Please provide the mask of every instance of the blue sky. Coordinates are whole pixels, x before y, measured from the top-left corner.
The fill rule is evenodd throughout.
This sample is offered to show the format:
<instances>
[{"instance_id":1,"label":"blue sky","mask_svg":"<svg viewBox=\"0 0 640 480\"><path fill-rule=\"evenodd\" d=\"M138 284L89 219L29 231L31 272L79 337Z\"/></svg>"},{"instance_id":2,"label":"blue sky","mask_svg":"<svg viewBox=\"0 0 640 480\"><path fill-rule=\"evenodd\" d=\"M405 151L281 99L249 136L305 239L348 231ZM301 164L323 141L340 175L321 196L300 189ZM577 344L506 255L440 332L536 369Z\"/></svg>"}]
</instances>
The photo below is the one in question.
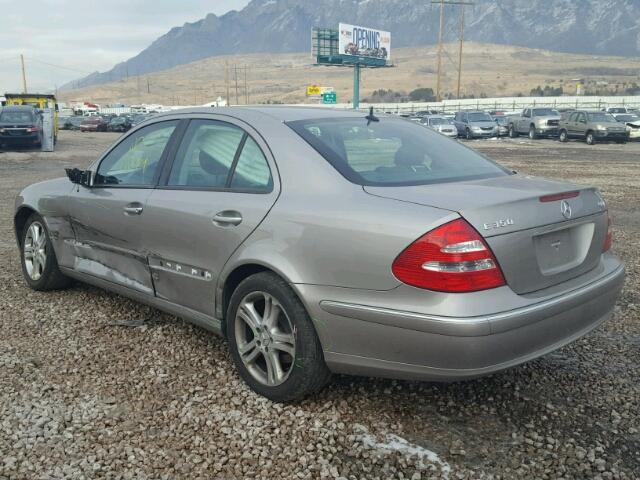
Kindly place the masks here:
<instances>
[{"instance_id":1,"label":"blue sky","mask_svg":"<svg viewBox=\"0 0 640 480\"><path fill-rule=\"evenodd\" d=\"M241 10L250 0L30 0L26 2L14 0L0 0L0 95L6 91L21 91L20 54L25 54L29 90L49 90L68 81L92 72L108 70L115 64L134 56L156 39L173 27L198 20L210 13L221 15L232 9Z\"/></svg>"}]
</instances>

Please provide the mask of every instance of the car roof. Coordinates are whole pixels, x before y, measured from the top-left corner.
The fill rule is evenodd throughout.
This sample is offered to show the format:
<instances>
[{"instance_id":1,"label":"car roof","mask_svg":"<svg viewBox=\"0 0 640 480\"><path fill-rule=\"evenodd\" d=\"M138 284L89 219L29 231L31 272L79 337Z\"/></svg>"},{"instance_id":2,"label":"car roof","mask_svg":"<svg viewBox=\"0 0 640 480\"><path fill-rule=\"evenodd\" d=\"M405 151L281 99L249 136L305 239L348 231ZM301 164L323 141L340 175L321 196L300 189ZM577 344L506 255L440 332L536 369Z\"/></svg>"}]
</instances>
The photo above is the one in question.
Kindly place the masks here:
<instances>
[{"instance_id":1,"label":"car roof","mask_svg":"<svg viewBox=\"0 0 640 480\"><path fill-rule=\"evenodd\" d=\"M283 122L288 122L292 121L342 117L345 118L355 118L367 116L366 112L342 109L314 107L276 106L243 106L239 107L207 107L189 108L169 111L154 115L153 120L166 116L182 114L186 116L196 114L215 114L226 115L247 121L251 121L257 117L270 117L275 120ZM387 115L380 114L382 117Z\"/></svg>"}]
</instances>

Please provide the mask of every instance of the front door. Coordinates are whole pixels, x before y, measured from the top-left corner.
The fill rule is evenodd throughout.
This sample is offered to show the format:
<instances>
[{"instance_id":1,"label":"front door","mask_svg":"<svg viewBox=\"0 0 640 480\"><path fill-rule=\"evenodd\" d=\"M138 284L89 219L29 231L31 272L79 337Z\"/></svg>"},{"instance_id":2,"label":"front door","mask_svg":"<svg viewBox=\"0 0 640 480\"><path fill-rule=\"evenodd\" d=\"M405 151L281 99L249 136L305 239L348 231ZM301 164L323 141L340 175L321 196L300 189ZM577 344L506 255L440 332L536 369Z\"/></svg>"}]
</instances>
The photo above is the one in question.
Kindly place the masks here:
<instances>
[{"instance_id":1,"label":"front door","mask_svg":"<svg viewBox=\"0 0 640 480\"><path fill-rule=\"evenodd\" d=\"M167 121L150 125L134 132L119 143L100 161L92 187L79 186L69 195L69 212L76 239L71 247L73 254L73 268L78 272L94 276L150 295L154 293L145 250L141 240L141 221L145 214L147 200L157 182L169 142L179 121Z\"/></svg>"},{"instance_id":2,"label":"front door","mask_svg":"<svg viewBox=\"0 0 640 480\"><path fill-rule=\"evenodd\" d=\"M255 229L267 214L277 197L279 186L274 180L275 164L265 154L268 150L259 136L248 132L245 127L217 120L195 119L190 122L170 169L166 170L158 188L151 193L145 209L143 241L147 248L157 296L213 317L216 282L225 263L236 249Z\"/></svg>"}]
</instances>

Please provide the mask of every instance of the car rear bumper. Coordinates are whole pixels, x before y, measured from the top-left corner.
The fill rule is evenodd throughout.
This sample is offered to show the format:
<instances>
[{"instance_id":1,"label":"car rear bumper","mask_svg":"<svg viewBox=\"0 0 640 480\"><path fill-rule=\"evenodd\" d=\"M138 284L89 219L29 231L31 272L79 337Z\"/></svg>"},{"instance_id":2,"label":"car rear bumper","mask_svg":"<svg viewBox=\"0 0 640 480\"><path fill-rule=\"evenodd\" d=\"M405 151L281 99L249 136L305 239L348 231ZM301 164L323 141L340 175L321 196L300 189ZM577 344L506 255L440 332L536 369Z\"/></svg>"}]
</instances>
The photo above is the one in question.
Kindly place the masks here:
<instances>
[{"instance_id":1,"label":"car rear bumper","mask_svg":"<svg viewBox=\"0 0 640 480\"><path fill-rule=\"evenodd\" d=\"M310 306L310 312L316 323L323 346L327 363L332 371L340 373L414 379L448 381L481 376L514 366L546 354L578 339L609 318L624 281L624 267L612 254L608 256L596 270L568 283L571 288L558 294L558 286L549 290L557 293L540 292L526 296L515 296L524 300L520 307L507 310L496 308L496 312L469 316L434 314L416 311L414 306L409 310L367 305L350 301L322 299L318 303L318 308ZM494 289L494 306L508 304L514 300L504 290ZM491 296L483 295L473 301L484 298L490 301ZM378 297L387 296L379 291Z\"/></svg>"},{"instance_id":2,"label":"car rear bumper","mask_svg":"<svg viewBox=\"0 0 640 480\"><path fill-rule=\"evenodd\" d=\"M0 135L0 143L11 145L28 145L36 143L39 139L38 133L26 133L28 134L14 135L5 135L7 134Z\"/></svg>"}]
</instances>

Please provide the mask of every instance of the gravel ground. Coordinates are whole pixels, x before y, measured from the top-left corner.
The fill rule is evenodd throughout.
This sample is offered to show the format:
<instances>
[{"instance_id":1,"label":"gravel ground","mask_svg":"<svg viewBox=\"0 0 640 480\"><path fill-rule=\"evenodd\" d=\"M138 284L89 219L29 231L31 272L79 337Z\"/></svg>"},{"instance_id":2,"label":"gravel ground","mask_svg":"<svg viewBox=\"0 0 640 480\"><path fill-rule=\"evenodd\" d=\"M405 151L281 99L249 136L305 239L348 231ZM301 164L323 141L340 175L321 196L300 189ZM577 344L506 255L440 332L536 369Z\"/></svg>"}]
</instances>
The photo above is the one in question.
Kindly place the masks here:
<instances>
[{"instance_id":1,"label":"gravel ground","mask_svg":"<svg viewBox=\"0 0 640 480\"><path fill-rule=\"evenodd\" d=\"M65 478L205 479L278 478L420 479L431 478L623 478L640 478L640 328L638 323L640 236L640 143L622 146L521 140L475 141L468 144L519 172L599 185L609 201L615 224L615 249L628 265L628 279L613 319L586 338L541 359L487 378L447 385L336 376L329 387L315 398L293 405L275 405L249 391L236 375L223 341L176 318L109 293L80 284L66 291L44 294L28 290L22 279L12 226L13 198L24 185L61 175L63 166L84 166L118 136L111 134L84 134L63 132L56 154L24 151L0 153L0 479Z\"/></svg>"}]
</instances>

